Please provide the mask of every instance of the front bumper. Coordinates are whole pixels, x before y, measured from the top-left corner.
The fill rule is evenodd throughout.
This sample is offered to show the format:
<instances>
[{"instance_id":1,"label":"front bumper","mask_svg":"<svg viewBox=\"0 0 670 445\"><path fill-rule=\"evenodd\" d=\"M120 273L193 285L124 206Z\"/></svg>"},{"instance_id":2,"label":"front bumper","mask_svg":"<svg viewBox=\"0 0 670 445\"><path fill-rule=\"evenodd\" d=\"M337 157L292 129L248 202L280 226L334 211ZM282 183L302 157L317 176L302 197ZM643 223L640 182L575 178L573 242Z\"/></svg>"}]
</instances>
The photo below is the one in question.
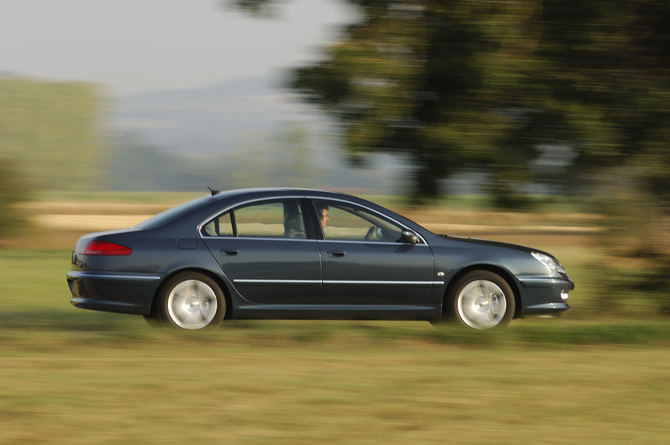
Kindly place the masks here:
<instances>
[{"instance_id":1,"label":"front bumper","mask_svg":"<svg viewBox=\"0 0 670 445\"><path fill-rule=\"evenodd\" d=\"M152 299L163 278L161 274L137 274L79 271L74 270L67 273L67 282L72 295L70 302L73 306L84 309L133 314L149 314Z\"/></svg>"},{"instance_id":2,"label":"front bumper","mask_svg":"<svg viewBox=\"0 0 670 445\"><path fill-rule=\"evenodd\" d=\"M545 277L530 277L518 278L522 287L521 291L522 295L521 315L531 315L554 314L565 312L571 308L567 303L567 293L575 288L574 282L567 278Z\"/></svg>"}]
</instances>

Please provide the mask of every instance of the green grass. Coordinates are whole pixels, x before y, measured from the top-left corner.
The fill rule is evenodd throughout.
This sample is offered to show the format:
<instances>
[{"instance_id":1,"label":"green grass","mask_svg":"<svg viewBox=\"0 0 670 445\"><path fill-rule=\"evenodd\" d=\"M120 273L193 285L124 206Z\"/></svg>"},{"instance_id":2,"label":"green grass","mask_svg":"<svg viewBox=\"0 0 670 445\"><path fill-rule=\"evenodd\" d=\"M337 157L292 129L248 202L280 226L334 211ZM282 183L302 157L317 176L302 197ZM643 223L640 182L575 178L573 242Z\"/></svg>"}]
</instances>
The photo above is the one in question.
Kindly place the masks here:
<instances>
[{"instance_id":1,"label":"green grass","mask_svg":"<svg viewBox=\"0 0 670 445\"><path fill-rule=\"evenodd\" d=\"M0 301L0 308L1 312L20 310L32 311L41 310L62 312L63 308L62 302L66 301L69 294L65 278L66 273L70 270L71 251L62 250L52 251L26 250L0 250L0 281L2 288L3 297Z\"/></svg>"},{"instance_id":2,"label":"green grass","mask_svg":"<svg viewBox=\"0 0 670 445\"><path fill-rule=\"evenodd\" d=\"M71 307L65 278L71 251L6 251L0 252L0 444L131 444L233 443L238 444L424 444L440 443L473 444L576 444L666 444L670 438L670 385L669 322L665 319L595 319L586 317L514 320L505 330L474 332L451 326L436 329L424 322L227 321L214 333L183 334L150 328L141 317L81 310ZM590 259L584 249L565 247L555 252L574 276Z\"/></svg>"}]
</instances>

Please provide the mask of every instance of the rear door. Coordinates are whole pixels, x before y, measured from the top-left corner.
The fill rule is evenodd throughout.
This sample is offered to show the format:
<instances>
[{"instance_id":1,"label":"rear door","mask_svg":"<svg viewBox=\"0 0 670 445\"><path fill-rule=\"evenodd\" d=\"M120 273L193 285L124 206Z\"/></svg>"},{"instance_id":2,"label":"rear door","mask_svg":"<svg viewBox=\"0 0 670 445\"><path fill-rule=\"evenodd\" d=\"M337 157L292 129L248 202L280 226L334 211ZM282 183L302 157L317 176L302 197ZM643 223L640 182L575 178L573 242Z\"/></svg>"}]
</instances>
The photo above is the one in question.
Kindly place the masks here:
<instances>
[{"instance_id":1,"label":"rear door","mask_svg":"<svg viewBox=\"0 0 670 445\"><path fill-rule=\"evenodd\" d=\"M309 216L305 210L306 200L297 198L268 199L240 205L204 224L202 230L203 240L239 293L248 301L265 304L319 304L321 299L321 274L320 253L310 222L304 219Z\"/></svg>"}]
</instances>

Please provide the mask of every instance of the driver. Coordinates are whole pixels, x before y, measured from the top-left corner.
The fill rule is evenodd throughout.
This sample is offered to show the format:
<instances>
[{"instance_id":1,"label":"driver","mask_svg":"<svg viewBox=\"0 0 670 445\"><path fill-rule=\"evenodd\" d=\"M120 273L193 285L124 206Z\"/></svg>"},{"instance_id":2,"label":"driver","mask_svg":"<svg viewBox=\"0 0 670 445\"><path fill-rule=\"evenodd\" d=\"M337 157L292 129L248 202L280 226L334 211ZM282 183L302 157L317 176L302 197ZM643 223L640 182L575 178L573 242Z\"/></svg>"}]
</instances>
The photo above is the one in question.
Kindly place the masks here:
<instances>
[{"instance_id":1,"label":"driver","mask_svg":"<svg viewBox=\"0 0 670 445\"><path fill-rule=\"evenodd\" d=\"M325 204L317 202L318 203L315 203L316 212L322 229L326 227L329 221L329 206Z\"/></svg>"}]
</instances>

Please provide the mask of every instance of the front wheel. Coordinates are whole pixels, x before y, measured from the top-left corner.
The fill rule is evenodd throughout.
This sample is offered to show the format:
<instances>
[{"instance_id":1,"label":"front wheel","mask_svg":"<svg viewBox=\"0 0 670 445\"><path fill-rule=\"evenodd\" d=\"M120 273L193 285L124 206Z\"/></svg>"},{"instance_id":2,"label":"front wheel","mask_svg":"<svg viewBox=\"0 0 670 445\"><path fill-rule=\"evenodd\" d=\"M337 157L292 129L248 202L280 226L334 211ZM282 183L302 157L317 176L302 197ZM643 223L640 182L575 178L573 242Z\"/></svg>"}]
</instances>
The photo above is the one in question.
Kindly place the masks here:
<instances>
[{"instance_id":1,"label":"front wheel","mask_svg":"<svg viewBox=\"0 0 670 445\"><path fill-rule=\"evenodd\" d=\"M167 325L187 330L214 329L219 325L225 316L226 308L225 298L219 286L211 278L199 273L189 272L176 275L167 281L159 293L157 305L159 318Z\"/></svg>"},{"instance_id":2,"label":"front wheel","mask_svg":"<svg viewBox=\"0 0 670 445\"><path fill-rule=\"evenodd\" d=\"M510 286L503 278L494 273L486 271L474 271L465 275L457 282L449 296L449 309L451 317L468 326L475 329L487 329L506 324L513 318L515 309L515 300Z\"/></svg>"}]
</instances>

